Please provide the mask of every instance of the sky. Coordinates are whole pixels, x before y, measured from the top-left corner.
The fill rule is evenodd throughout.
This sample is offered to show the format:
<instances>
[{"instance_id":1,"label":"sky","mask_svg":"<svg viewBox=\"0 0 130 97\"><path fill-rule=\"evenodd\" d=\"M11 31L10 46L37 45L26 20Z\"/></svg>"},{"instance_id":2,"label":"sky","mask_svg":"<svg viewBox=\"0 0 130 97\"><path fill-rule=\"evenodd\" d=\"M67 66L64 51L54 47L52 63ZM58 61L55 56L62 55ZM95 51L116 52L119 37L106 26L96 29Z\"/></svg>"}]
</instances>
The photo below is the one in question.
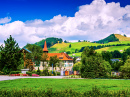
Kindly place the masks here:
<instances>
[{"instance_id":1,"label":"sky","mask_svg":"<svg viewBox=\"0 0 130 97\"><path fill-rule=\"evenodd\" d=\"M34 43L39 41L43 39L45 39L45 37L53 37L62 38L63 40L72 41L85 40L92 41L96 41L104 38L111 34L126 34L129 38L130 36L130 0L0 0L0 45L4 43L4 39L5 41L11 35L17 42L21 48L27 44L28 43Z\"/></svg>"}]
</instances>

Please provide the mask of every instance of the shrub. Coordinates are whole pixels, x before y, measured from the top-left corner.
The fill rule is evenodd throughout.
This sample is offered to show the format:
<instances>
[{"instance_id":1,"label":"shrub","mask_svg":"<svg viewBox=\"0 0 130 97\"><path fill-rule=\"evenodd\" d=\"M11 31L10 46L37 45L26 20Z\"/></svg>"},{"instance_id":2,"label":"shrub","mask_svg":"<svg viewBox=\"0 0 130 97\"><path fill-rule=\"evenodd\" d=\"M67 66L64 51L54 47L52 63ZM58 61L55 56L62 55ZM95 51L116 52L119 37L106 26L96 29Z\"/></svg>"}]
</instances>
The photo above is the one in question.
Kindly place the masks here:
<instances>
[{"instance_id":1,"label":"shrub","mask_svg":"<svg viewBox=\"0 0 130 97\"><path fill-rule=\"evenodd\" d=\"M26 74L29 74L27 75L32 76L32 72L26 72Z\"/></svg>"},{"instance_id":2,"label":"shrub","mask_svg":"<svg viewBox=\"0 0 130 97\"><path fill-rule=\"evenodd\" d=\"M10 74L17 74L21 73L21 71L11 71Z\"/></svg>"},{"instance_id":3,"label":"shrub","mask_svg":"<svg viewBox=\"0 0 130 97\"><path fill-rule=\"evenodd\" d=\"M52 70L50 70L49 73L50 76L54 75L55 77L56 75L55 71L54 70L52 75Z\"/></svg>"},{"instance_id":4,"label":"shrub","mask_svg":"<svg viewBox=\"0 0 130 97\"><path fill-rule=\"evenodd\" d=\"M39 66L37 71L36 74L40 75L41 73L40 68L39 70Z\"/></svg>"},{"instance_id":5,"label":"shrub","mask_svg":"<svg viewBox=\"0 0 130 97\"><path fill-rule=\"evenodd\" d=\"M43 71L42 75L47 76L49 76L48 70L47 69L43 70Z\"/></svg>"},{"instance_id":6,"label":"shrub","mask_svg":"<svg viewBox=\"0 0 130 97\"><path fill-rule=\"evenodd\" d=\"M0 75L4 75L4 72L0 71Z\"/></svg>"},{"instance_id":7,"label":"shrub","mask_svg":"<svg viewBox=\"0 0 130 97\"><path fill-rule=\"evenodd\" d=\"M60 72L57 72L57 75L60 75Z\"/></svg>"}]
</instances>

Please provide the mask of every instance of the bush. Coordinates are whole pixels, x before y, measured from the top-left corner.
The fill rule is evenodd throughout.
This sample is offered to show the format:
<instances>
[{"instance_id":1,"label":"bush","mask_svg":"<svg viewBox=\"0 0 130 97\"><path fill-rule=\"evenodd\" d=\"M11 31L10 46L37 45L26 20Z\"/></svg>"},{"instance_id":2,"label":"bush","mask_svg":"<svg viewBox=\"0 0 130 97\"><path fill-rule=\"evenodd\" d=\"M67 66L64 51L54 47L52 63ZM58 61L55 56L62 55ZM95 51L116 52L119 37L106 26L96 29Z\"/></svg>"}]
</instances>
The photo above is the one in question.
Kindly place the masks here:
<instances>
[{"instance_id":1,"label":"bush","mask_svg":"<svg viewBox=\"0 0 130 97\"><path fill-rule=\"evenodd\" d=\"M44 72L40 75L45 76L49 76L49 73L47 69L46 69L42 71Z\"/></svg>"},{"instance_id":2,"label":"bush","mask_svg":"<svg viewBox=\"0 0 130 97\"><path fill-rule=\"evenodd\" d=\"M60 72L57 72L57 75L60 75Z\"/></svg>"},{"instance_id":3,"label":"bush","mask_svg":"<svg viewBox=\"0 0 130 97\"><path fill-rule=\"evenodd\" d=\"M54 70L52 75L52 70L50 70L49 73L50 76L53 76L51 75L56 76L56 74Z\"/></svg>"},{"instance_id":4,"label":"bush","mask_svg":"<svg viewBox=\"0 0 130 97\"><path fill-rule=\"evenodd\" d=\"M0 71L0 75L4 75L4 72Z\"/></svg>"},{"instance_id":5,"label":"bush","mask_svg":"<svg viewBox=\"0 0 130 97\"><path fill-rule=\"evenodd\" d=\"M26 72L26 74L29 74L27 75L32 76L32 72Z\"/></svg>"},{"instance_id":6,"label":"bush","mask_svg":"<svg viewBox=\"0 0 130 97\"><path fill-rule=\"evenodd\" d=\"M17 74L21 73L21 71L11 71L10 74Z\"/></svg>"},{"instance_id":7,"label":"bush","mask_svg":"<svg viewBox=\"0 0 130 97\"><path fill-rule=\"evenodd\" d=\"M39 70L39 66L37 71L36 74L40 75L41 73L40 68Z\"/></svg>"}]
</instances>

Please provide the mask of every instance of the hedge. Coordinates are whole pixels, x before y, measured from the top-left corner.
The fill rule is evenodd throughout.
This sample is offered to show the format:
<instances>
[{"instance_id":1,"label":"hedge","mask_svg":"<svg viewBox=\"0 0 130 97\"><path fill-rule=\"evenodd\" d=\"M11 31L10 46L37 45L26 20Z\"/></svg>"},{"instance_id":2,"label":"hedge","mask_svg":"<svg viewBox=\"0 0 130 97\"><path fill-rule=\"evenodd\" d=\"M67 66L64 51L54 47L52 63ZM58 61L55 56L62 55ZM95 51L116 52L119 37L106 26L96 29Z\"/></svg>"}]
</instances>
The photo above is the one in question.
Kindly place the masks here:
<instances>
[{"instance_id":1,"label":"hedge","mask_svg":"<svg viewBox=\"0 0 130 97\"><path fill-rule=\"evenodd\" d=\"M21 71L11 71L10 74L17 74L21 73Z\"/></svg>"},{"instance_id":2,"label":"hedge","mask_svg":"<svg viewBox=\"0 0 130 97\"><path fill-rule=\"evenodd\" d=\"M90 91L86 91L83 93L74 91L70 89L70 90L53 91L51 90L53 89L43 90L30 90L32 89L28 90L24 89L20 90L12 89L14 90L0 90L0 97L128 97L130 96L130 92L128 90L124 90L115 92L113 90L112 92L105 90L107 91L99 91L101 90L95 87Z\"/></svg>"}]
</instances>

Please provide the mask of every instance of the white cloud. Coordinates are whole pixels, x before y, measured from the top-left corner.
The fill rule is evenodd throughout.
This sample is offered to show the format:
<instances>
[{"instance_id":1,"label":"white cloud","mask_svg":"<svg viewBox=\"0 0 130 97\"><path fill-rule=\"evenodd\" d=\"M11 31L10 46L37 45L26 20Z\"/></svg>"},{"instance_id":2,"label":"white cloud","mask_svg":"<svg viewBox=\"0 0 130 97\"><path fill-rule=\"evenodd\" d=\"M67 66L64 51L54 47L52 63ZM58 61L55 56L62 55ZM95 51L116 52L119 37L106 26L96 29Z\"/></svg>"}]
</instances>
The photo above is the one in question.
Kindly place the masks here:
<instances>
[{"instance_id":1,"label":"white cloud","mask_svg":"<svg viewBox=\"0 0 130 97\"><path fill-rule=\"evenodd\" d=\"M6 17L4 18L0 18L0 24L4 24L10 22L11 21L11 17Z\"/></svg>"},{"instance_id":2,"label":"white cloud","mask_svg":"<svg viewBox=\"0 0 130 97\"><path fill-rule=\"evenodd\" d=\"M2 25L0 25L0 42L1 42L11 35L15 38L21 47L25 45L27 44L25 43L34 43L46 37L44 36L51 37L59 37L64 39L65 40L84 40L93 41L105 38L107 36L114 33L123 34L127 34L125 35L130 36L130 5L128 5L125 7L120 7L120 3L110 2L112 3L107 3L103 0L95 0L89 5L83 5L79 7L79 11L76 12L74 17L70 17L58 15L49 20L43 21L39 19L24 22L20 21L17 21L10 23ZM5 23L10 22L11 18L5 17L6 22L1 22L3 20L0 20L0 24L1 23Z\"/></svg>"}]
</instances>

